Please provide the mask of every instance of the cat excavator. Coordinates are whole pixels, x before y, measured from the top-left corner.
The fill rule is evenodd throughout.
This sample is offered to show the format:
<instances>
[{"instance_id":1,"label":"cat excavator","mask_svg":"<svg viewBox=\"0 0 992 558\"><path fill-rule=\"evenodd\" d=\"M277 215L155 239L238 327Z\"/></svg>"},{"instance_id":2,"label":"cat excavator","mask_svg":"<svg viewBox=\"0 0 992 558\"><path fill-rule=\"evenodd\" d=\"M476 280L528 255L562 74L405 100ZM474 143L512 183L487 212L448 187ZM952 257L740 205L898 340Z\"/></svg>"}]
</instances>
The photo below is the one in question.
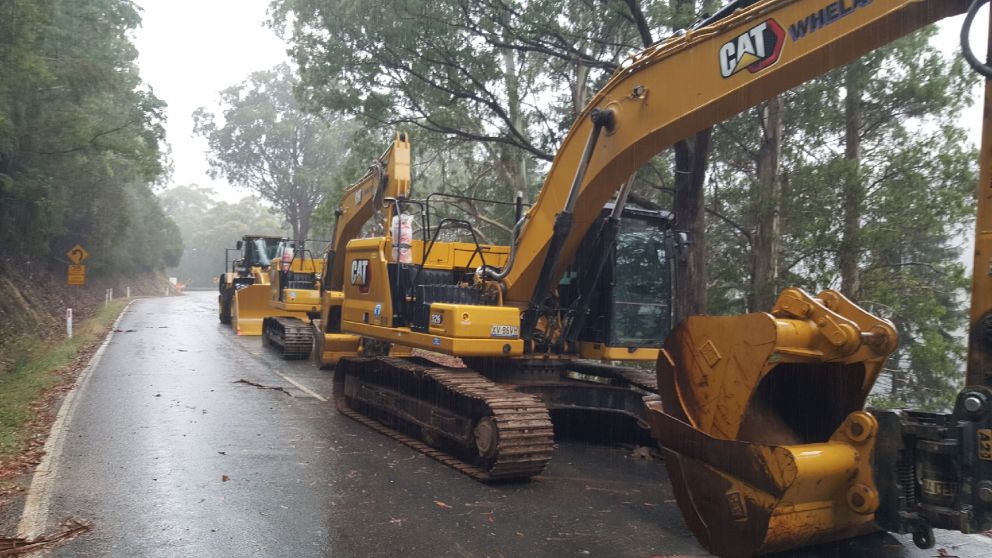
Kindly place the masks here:
<instances>
[{"instance_id":1,"label":"cat excavator","mask_svg":"<svg viewBox=\"0 0 992 558\"><path fill-rule=\"evenodd\" d=\"M411 146L406 134L399 131L391 144L370 166L362 177L343 191L339 205L335 212L335 220L333 237L324 254L320 286L320 317L312 321L312 359L318 367L325 369L334 366L342 357L358 355L362 349L360 336L341 332L341 308L344 296L342 291L344 279L343 257L347 243L360 236L362 229L377 213L382 212L384 228L392 226L396 199L409 198L411 190ZM398 346L392 350L393 354L408 354Z\"/></svg>"},{"instance_id":2,"label":"cat excavator","mask_svg":"<svg viewBox=\"0 0 992 558\"><path fill-rule=\"evenodd\" d=\"M671 256L676 259L684 239L668 225L641 228L624 238L632 175L652 157L680 140L942 18L967 12L969 26L981 0L738 0L695 25L628 58L584 109L561 144L536 201L514 227L509 247L479 243L468 220L448 218L422 224L423 239L410 241L406 261L399 256L397 235L349 241L345 251L341 331L385 343L399 343L461 358L464 367L421 358L343 357L335 369L335 399L340 412L484 482L537 475L552 456L551 410L590 410L625 414L649 429L662 446L676 498L689 527L708 550L718 555L747 556L852 537L879 529L912 534L919 547L933 546L933 527L972 533L992 528L992 276L992 128L986 124L983 140L971 340L967 383L951 413L866 410L865 399L898 341L895 328L832 290L813 296L796 288L783 291L771 312L734 317L691 317L656 344L668 293L660 289L624 299L621 289L625 267L666 287ZM637 358L646 347L658 362L655 375L579 358L592 356ZM441 231L463 230L472 242L443 240ZM609 333L633 320L634 341ZM968 59L988 77L992 73L972 56ZM986 94L986 120L992 110L992 91Z\"/></svg>"},{"instance_id":3,"label":"cat excavator","mask_svg":"<svg viewBox=\"0 0 992 558\"><path fill-rule=\"evenodd\" d=\"M306 248L306 242L283 241L279 247L280 260L269 269L268 306L261 321L262 344L278 352L283 360L307 359L311 352L312 340L310 321L320 312L319 273L319 263Z\"/></svg>"},{"instance_id":4,"label":"cat excavator","mask_svg":"<svg viewBox=\"0 0 992 558\"><path fill-rule=\"evenodd\" d=\"M287 269L270 271L270 312L262 321L262 344L277 350L284 359L306 359L309 355L320 368L332 367L342 356L359 354L361 350L361 337L340 332L340 308L343 297L341 290L342 277L341 260L335 258L336 253L342 252L347 241L359 236L363 227L378 211L383 211L385 227L391 222L393 206L385 204L385 200L408 196L410 191L410 144L405 133L398 133L388 149L371 164L364 176L345 190L335 214L334 235L322 258L316 259L301 247L285 242L279 246L278 253L289 254Z\"/></svg>"}]
</instances>

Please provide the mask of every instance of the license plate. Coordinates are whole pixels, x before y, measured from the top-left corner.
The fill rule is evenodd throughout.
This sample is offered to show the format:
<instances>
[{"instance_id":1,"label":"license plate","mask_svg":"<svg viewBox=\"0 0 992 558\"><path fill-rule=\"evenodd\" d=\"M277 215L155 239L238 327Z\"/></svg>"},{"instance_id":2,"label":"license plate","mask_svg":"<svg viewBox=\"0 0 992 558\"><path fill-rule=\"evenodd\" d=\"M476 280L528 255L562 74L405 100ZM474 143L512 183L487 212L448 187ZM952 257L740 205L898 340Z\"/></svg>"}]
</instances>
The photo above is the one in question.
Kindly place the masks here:
<instances>
[{"instance_id":1,"label":"license plate","mask_svg":"<svg viewBox=\"0 0 992 558\"><path fill-rule=\"evenodd\" d=\"M493 325L491 328L491 337L510 337L514 338L518 337L519 330L518 326L504 325Z\"/></svg>"}]
</instances>

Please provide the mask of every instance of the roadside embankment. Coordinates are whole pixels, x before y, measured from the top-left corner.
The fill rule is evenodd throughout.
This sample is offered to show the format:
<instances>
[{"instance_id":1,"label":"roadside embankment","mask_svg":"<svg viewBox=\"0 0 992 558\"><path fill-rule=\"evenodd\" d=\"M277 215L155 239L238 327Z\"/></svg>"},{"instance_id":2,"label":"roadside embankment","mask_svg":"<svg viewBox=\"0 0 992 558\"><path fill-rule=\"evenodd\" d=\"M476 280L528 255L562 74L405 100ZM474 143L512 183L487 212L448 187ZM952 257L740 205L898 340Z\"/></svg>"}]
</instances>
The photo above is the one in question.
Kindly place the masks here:
<instances>
[{"instance_id":1,"label":"roadside embankment","mask_svg":"<svg viewBox=\"0 0 992 558\"><path fill-rule=\"evenodd\" d=\"M22 477L38 463L51 422L65 393L71 388L77 375L109 331L114 321L129 301L122 296L130 286L132 296L163 295L168 284L164 276L152 274L142 277L94 278L81 287L66 285L65 276L28 262L0 261L0 520L9 510L3 509L10 496L23 488ZM67 308L73 308L73 338L67 338L65 314ZM115 299L108 304L105 297L108 288L114 288Z\"/></svg>"}]
</instances>

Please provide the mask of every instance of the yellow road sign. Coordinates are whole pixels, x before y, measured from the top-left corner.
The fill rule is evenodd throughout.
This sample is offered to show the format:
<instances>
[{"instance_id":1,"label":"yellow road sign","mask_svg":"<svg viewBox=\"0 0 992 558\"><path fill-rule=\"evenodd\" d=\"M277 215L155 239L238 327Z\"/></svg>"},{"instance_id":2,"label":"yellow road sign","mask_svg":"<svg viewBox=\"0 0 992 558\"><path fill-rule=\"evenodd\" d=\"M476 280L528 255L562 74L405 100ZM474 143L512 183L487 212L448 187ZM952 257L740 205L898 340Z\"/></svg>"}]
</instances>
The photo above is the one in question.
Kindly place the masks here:
<instances>
[{"instance_id":1,"label":"yellow road sign","mask_svg":"<svg viewBox=\"0 0 992 558\"><path fill-rule=\"evenodd\" d=\"M85 285L85 265L68 265L67 284L69 285Z\"/></svg>"},{"instance_id":2,"label":"yellow road sign","mask_svg":"<svg viewBox=\"0 0 992 558\"><path fill-rule=\"evenodd\" d=\"M73 264L79 265L89 257L89 253L79 244L77 244L67 252L66 251L66 255Z\"/></svg>"}]
</instances>

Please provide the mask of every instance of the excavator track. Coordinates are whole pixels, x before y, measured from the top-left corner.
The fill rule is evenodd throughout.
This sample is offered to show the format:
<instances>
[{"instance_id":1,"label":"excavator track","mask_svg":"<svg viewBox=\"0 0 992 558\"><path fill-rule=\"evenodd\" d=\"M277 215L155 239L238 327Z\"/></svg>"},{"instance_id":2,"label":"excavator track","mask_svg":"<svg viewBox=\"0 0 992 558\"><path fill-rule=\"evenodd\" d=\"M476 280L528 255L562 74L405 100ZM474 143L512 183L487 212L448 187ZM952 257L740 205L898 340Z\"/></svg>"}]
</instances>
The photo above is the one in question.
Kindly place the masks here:
<instances>
[{"instance_id":1,"label":"excavator track","mask_svg":"<svg viewBox=\"0 0 992 558\"><path fill-rule=\"evenodd\" d=\"M553 453L553 429L549 413L543 403L535 397L508 389L471 370L446 368L424 360L385 357L367 358L342 358L335 370L334 393L337 409L343 414L475 479L487 482L529 478L542 472Z\"/></svg>"},{"instance_id":2,"label":"excavator track","mask_svg":"<svg viewBox=\"0 0 992 558\"><path fill-rule=\"evenodd\" d=\"M598 362L574 361L569 364L569 369L622 382L650 393L658 393L657 373L654 369L648 370L625 366L602 366Z\"/></svg>"},{"instance_id":3,"label":"excavator track","mask_svg":"<svg viewBox=\"0 0 992 558\"><path fill-rule=\"evenodd\" d=\"M262 335L264 344L279 350L284 360L307 359L310 354L313 343L313 331L310 324L296 318L278 317L270 317L264 319Z\"/></svg>"}]
</instances>

